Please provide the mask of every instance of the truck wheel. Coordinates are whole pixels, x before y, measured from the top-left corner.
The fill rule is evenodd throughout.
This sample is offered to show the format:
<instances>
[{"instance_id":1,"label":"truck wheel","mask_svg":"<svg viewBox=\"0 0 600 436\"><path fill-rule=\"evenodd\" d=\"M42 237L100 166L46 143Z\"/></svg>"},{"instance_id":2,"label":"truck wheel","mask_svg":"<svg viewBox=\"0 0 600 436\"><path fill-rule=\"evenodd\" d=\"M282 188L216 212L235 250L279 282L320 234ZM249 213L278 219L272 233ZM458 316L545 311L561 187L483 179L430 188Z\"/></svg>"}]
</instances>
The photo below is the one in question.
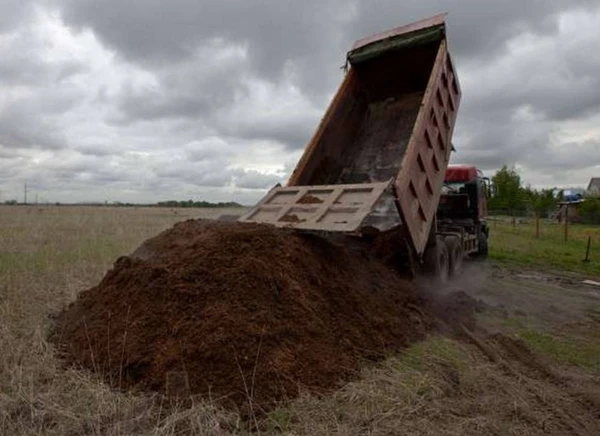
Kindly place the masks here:
<instances>
[{"instance_id":1,"label":"truck wheel","mask_svg":"<svg viewBox=\"0 0 600 436\"><path fill-rule=\"evenodd\" d=\"M482 260L487 258L488 254L488 239L485 233L481 232L480 232L478 236L478 250L476 254L477 258Z\"/></svg>"},{"instance_id":2,"label":"truck wheel","mask_svg":"<svg viewBox=\"0 0 600 436\"><path fill-rule=\"evenodd\" d=\"M461 241L459 237L455 236L447 236L445 239L445 244L447 245L449 261L449 276L452 277L459 275L462 269L464 253Z\"/></svg>"},{"instance_id":3,"label":"truck wheel","mask_svg":"<svg viewBox=\"0 0 600 436\"><path fill-rule=\"evenodd\" d=\"M435 244L428 247L425 252L423 258L423 270L426 275L436 280L439 284L443 284L447 282L449 273L449 258L448 249L443 238L437 236Z\"/></svg>"}]
</instances>

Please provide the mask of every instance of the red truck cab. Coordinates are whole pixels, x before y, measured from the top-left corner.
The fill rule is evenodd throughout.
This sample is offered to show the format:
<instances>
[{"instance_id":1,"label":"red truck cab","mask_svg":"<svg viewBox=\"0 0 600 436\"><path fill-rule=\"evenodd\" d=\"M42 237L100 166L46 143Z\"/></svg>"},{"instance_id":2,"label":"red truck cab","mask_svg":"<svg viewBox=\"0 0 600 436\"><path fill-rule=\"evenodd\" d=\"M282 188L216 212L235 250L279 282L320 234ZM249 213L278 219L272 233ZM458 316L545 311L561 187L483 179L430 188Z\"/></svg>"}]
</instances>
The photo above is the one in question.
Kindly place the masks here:
<instances>
[{"instance_id":1,"label":"red truck cab","mask_svg":"<svg viewBox=\"0 0 600 436\"><path fill-rule=\"evenodd\" d=\"M477 235L477 250L475 254L480 257L486 257L488 247L487 240L489 236L489 228L487 224L487 186L489 179L485 178L480 170L474 166L466 165L449 165L446 171L444 183L436 216L439 227L452 226L459 223L466 228L470 228L473 234Z\"/></svg>"}]
</instances>

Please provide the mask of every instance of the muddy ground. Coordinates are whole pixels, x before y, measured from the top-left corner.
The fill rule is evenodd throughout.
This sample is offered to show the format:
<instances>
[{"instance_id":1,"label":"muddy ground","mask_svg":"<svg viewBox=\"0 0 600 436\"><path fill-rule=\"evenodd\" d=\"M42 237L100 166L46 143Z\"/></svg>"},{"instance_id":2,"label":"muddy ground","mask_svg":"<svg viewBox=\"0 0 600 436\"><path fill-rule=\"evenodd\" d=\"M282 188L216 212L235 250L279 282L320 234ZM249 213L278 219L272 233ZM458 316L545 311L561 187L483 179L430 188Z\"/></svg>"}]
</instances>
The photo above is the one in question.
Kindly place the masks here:
<instances>
[{"instance_id":1,"label":"muddy ground","mask_svg":"<svg viewBox=\"0 0 600 436\"><path fill-rule=\"evenodd\" d=\"M587 277L558 272L502 267L487 262L467 264L465 273L440 292L450 294L460 290L478 301L477 325L472 329L463 329L460 340L485 359L487 375L477 383L477 392L462 392L459 397L447 396L439 407L457 415L469 416L473 419L482 419L482 428L489 434L564 434L587 435L600 434L600 286L582 283ZM464 433L471 434L474 428L470 427ZM454 435L455 427L447 432Z\"/></svg>"},{"instance_id":2,"label":"muddy ground","mask_svg":"<svg viewBox=\"0 0 600 436\"><path fill-rule=\"evenodd\" d=\"M512 324L518 324L549 333L572 326L587 324L597 324L600 320L600 286L583 283L591 278L559 271L543 271L513 267L502 267L490 262L484 263L467 263L461 277L450 282L443 292L449 293L461 290L484 304L486 308L481 319L488 328L504 331ZM499 319L509 319L514 322L498 322Z\"/></svg>"}]
</instances>

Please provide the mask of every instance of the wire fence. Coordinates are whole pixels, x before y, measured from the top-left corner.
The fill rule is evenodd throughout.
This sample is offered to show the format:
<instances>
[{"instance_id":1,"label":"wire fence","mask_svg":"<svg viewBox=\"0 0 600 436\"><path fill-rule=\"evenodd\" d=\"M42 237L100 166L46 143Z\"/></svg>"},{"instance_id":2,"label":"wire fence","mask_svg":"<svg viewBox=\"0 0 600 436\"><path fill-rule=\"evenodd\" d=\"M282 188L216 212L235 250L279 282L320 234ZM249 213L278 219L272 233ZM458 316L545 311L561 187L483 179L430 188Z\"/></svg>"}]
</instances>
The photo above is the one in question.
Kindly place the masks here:
<instances>
[{"instance_id":1,"label":"wire fence","mask_svg":"<svg viewBox=\"0 0 600 436\"><path fill-rule=\"evenodd\" d=\"M539 219L549 223L553 222L559 224L567 221L572 224L600 225L600 201L596 200L586 202L569 204L562 204L539 215ZM501 209L493 209L488 212L491 217L502 217L517 221L530 220L536 220L538 217L534 211L530 209L515 210Z\"/></svg>"}]
</instances>

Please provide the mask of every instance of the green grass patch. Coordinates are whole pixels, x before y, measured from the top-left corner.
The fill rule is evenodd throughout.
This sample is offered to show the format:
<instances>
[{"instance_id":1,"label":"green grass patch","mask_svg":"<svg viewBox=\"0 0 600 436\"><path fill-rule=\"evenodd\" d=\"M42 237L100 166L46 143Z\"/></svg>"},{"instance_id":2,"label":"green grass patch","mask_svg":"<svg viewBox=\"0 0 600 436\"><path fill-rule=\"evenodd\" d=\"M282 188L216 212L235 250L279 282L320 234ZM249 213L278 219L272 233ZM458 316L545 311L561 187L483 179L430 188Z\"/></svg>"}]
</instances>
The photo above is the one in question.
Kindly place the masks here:
<instances>
[{"instance_id":1,"label":"green grass patch","mask_svg":"<svg viewBox=\"0 0 600 436\"><path fill-rule=\"evenodd\" d=\"M269 413L267 420L267 434L278 432L298 434L348 434L348 429L354 430L351 434L371 434L370 428L375 428L390 419L410 416L423 408L424 404L435 404L435 401L445 397L463 381L471 380L466 376L473 371L473 356L469 354L467 347L455 340L440 336L432 336L423 341L413 344L400 353L396 354L381 362L367 366L359 379L348 383L332 394L324 396L304 396ZM303 428L299 433L294 432L298 428ZM381 434L397 434L395 431Z\"/></svg>"},{"instance_id":2,"label":"green grass patch","mask_svg":"<svg viewBox=\"0 0 600 436\"><path fill-rule=\"evenodd\" d=\"M569 226L567 242L564 238L564 226L553 223L540 222L540 236L536 238L535 224L533 220L513 226L508 220L495 220L490 223L490 258L502 263L513 264L518 264L545 269L557 269L574 272L591 276L600 276L600 226L588 226L573 224ZM591 236L591 247L589 255L589 262L584 262L588 240Z\"/></svg>"},{"instance_id":3,"label":"green grass patch","mask_svg":"<svg viewBox=\"0 0 600 436\"><path fill-rule=\"evenodd\" d=\"M562 338L530 330L526 330L517 334L533 351L548 357L562 364L568 364L596 372L600 371L600 342L591 338L581 338L571 335L567 338Z\"/></svg>"},{"instance_id":4,"label":"green grass patch","mask_svg":"<svg viewBox=\"0 0 600 436\"><path fill-rule=\"evenodd\" d=\"M484 325L490 326L488 325L496 326L500 327L503 331L506 330L513 332L520 331L528 328L528 320L521 317L514 316L510 317L504 317L494 313L487 312L483 312L476 315L477 320Z\"/></svg>"},{"instance_id":5,"label":"green grass patch","mask_svg":"<svg viewBox=\"0 0 600 436\"><path fill-rule=\"evenodd\" d=\"M468 371L470 358L465 349L456 341L440 336L433 336L424 341L415 343L399 354L386 360L382 365L382 372L388 372L394 378L398 378L398 389L404 392L407 401L413 403L421 400L434 398L438 396L445 390L444 386L448 382L446 378L450 372L458 376Z\"/></svg>"},{"instance_id":6,"label":"green grass patch","mask_svg":"<svg viewBox=\"0 0 600 436\"><path fill-rule=\"evenodd\" d=\"M435 336L424 341L413 344L396 357L390 360L391 365L395 368L402 371L421 370L428 367L442 363L451 365L460 371L465 368L468 361L468 357L465 351L454 341L444 337L439 336Z\"/></svg>"}]
</instances>

